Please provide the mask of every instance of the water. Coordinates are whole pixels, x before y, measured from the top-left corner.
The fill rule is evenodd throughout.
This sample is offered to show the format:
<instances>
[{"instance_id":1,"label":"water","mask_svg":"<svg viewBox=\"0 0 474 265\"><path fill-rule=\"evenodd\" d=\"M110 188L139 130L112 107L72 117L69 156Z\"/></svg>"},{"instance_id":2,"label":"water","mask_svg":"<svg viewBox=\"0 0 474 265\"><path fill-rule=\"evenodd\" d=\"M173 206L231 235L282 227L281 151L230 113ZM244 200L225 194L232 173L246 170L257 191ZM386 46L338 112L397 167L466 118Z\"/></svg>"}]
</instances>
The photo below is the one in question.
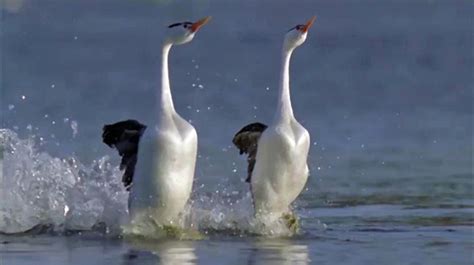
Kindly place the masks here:
<instances>
[{"instance_id":1,"label":"water","mask_svg":"<svg viewBox=\"0 0 474 265\"><path fill-rule=\"evenodd\" d=\"M473 264L473 157L472 104L473 100L472 3L468 1L363 2L275 1L151 1L103 0L94 2L13 0L3 2L1 22L1 61L0 140L3 149L0 182L0 260L7 264L174 264L178 263L225 264ZM200 31L192 43L172 49L170 60L171 83L177 111L193 123L199 134L199 152L192 200L187 210L190 218L208 238L196 241L164 239L155 241L129 240L121 237L120 228L127 215L127 195L120 183L119 160L114 151L100 143L101 125L127 118L135 118L147 124L152 122L159 65L159 49L165 27L174 22L197 19L212 14L213 20ZM285 31L315 14L319 17L305 44L295 51L291 67L292 99L296 116L311 133L312 141L309 160L311 175L306 189L293 206L301 220L301 233L295 237L269 238L252 232L251 205L245 178L246 165L229 140L244 125L253 121L270 122L276 106L280 47Z\"/></svg>"}]
</instances>

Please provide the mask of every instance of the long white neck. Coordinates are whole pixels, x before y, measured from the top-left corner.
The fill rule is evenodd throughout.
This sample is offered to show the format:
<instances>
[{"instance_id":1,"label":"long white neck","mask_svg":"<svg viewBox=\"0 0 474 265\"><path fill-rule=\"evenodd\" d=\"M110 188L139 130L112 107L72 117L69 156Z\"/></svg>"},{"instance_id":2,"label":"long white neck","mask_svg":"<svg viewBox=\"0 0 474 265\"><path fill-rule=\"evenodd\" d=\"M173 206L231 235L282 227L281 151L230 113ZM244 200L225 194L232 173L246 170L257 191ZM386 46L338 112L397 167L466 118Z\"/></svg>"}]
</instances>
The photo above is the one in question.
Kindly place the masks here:
<instances>
[{"instance_id":1,"label":"long white neck","mask_svg":"<svg viewBox=\"0 0 474 265\"><path fill-rule=\"evenodd\" d=\"M288 120L294 117L291 102L290 94L289 75L289 70L290 60L293 50L294 49L287 49L283 48L282 57L282 64L281 73L280 88L278 106L277 111L275 117L275 121Z\"/></svg>"},{"instance_id":2,"label":"long white neck","mask_svg":"<svg viewBox=\"0 0 474 265\"><path fill-rule=\"evenodd\" d=\"M161 77L161 87L158 96L158 103L159 101L158 107L160 114L165 114L165 115L174 113L175 111L172 97L171 92L169 79L168 64L168 58L170 50L173 44L166 41L162 49L162 54Z\"/></svg>"}]
</instances>

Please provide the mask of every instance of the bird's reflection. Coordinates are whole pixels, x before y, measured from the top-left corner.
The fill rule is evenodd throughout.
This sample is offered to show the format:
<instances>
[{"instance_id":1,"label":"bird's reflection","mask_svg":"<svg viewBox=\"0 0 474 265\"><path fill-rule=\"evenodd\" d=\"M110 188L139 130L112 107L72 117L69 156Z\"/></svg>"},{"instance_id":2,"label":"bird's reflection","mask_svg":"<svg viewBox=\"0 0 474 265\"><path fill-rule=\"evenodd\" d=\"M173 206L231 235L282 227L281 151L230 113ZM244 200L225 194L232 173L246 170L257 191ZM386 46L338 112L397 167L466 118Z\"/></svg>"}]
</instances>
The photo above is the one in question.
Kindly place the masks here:
<instances>
[{"instance_id":1,"label":"bird's reflection","mask_svg":"<svg viewBox=\"0 0 474 265\"><path fill-rule=\"evenodd\" d=\"M289 240L281 239L263 239L257 241L253 243L253 247L249 256L248 263L253 265L260 264L270 264L274 265L285 264L296 264L305 265L310 263L307 245L297 242Z\"/></svg>"},{"instance_id":2,"label":"bird's reflection","mask_svg":"<svg viewBox=\"0 0 474 265\"><path fill-rule=\"evenodd\" d=\"M305 265L310 264L310 260L307 245L294 240L284 239L257 239L253 238L250 240L245 240L244 245L236 244L199 245L200 253L196 254L196 245L203 241L184 241L174 240L152 241L136 240L128 242L132 248L124 256L123 265L165 264L197 264L198 260L198 255L207 255L211 253L216 253L216 257L199 257L201 261L211 258L211 260L219 260L223 262L222 264L227 263L226 258L236 254L247 260L247 264L251 265L264 264L272 265L295 264ZM239 246L237 252L231 253L236 250L229 247L232 246ZM221 254L228 250L228 256ZM241 264L246 263L241 261L235 264Z\"/></svg>"},{"instance_id":3,"label":"bird's reflection","mask_svg":"<svg viewBox=\"0 0 474 265\"><path fill-rule=\"evenodd\" d=\"M190 241L171 240L159 241L130 240L129 242L134 249L129 251L125 257L126 262L123 264L161 264L165 265L172 264L184 264L189 265L196 264L197 258L195 251L194 242Z\"/></svg>"}]
</instances>

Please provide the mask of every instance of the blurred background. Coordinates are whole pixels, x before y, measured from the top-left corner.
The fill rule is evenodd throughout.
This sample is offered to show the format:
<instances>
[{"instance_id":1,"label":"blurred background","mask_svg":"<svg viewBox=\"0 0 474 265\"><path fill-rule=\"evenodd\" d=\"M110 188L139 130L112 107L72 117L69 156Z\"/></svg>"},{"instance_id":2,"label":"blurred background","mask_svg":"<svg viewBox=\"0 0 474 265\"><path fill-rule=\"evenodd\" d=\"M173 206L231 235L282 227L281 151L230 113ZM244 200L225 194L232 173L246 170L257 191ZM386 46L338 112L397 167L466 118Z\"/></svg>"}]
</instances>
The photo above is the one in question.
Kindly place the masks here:
<instances>
[{"instance_id":1,"label":"blurred background","mask_svg":"<svg viewBox=\"0 0 474 265\"><path fill-rule=\"evenodd\" d=\"M195 126L199 135L199 152L195 182L214 188L217 182L245 188L246 161L232 145L231 138L242 126L254 121L271 122L276 106L279 76L281 43L287 30L315 15L317 20L306 41L293 55L290 72L293 105L296 117L311 133L310 167L311 177L305 195L317 204L345 203L406 203L413 204L472 203L473 85L472 1L309 1L246 1L102 0L98 1L30 0L3 0L1 16L1 127L17 131L22 138L32 137L40 150L57 157L74 156L87 163L109 154L118 165L117 154L100 142L103 124L134 118L146 124L153 124L160 65L160 48L168 25L176 22L191 21L210 15L214 19L197 34L192 43L172 48L170 59L170 77L176 110Z\"/></svg>"}]
</instances>

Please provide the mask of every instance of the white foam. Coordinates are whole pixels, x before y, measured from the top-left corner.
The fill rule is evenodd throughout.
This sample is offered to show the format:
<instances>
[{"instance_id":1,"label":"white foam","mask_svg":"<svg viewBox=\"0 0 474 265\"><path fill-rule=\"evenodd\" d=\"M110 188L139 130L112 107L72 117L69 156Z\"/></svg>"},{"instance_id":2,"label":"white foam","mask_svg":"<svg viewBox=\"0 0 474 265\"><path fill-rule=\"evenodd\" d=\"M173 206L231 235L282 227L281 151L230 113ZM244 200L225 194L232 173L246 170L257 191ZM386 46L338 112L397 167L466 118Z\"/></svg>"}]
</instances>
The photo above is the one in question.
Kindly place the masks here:
<instances>
[{"instance_id":1,"label":"white foam","mask_svg":"<svg viewBox=\"0 0 474 265\"><path fill-rule=\"evenodd\" d=\"M34 137L21 140L15 132L7 129L0 129L0 147L3 152L0 162L0 233L21 233L41 225L50 225L54 231L61 232L69 230L91 230L98 226L106 227L108 231L119 233L128 218L127 204L128 194L121 182L122 173L118 169L118 165L112 164L107 156L98 159L88 166L73 158L57 158L36 149ZM283 223L274 221L268 222L264 220L256 221L253 217L253 208L250 193L238 191L225 185L213 192L205 191L203 185L199 186L195 185L194 192L187 208L183 215L183 221L179 226L186 229L194 229L206 233L217 233L225 231L235 234L261 234L273 236L288 235L290 230ZM143 231L145 235L150 231Z\"/></svg>"},{"instance_id":2,"label":"white foam","mask_svg":"<svg viewBox=\"0 0 474 265\"><path fill-rule=\"evenodd\" d=\"M87 230L102 222L106 223L109 228L119 227L121 222L127 214L127 193L119 179L121 174L116 166L109 163L108 157L104 157L94 162L90 165L84 165L74 158L60 159L36 150L33 138L20 140L15 132L5 129L0 129L0 144L3 150L3 167L0 182L0 231L6 233L16 233L26 231L38 225L53 225L54 231L75 230Z\"/></svg>"}]
</instances>

